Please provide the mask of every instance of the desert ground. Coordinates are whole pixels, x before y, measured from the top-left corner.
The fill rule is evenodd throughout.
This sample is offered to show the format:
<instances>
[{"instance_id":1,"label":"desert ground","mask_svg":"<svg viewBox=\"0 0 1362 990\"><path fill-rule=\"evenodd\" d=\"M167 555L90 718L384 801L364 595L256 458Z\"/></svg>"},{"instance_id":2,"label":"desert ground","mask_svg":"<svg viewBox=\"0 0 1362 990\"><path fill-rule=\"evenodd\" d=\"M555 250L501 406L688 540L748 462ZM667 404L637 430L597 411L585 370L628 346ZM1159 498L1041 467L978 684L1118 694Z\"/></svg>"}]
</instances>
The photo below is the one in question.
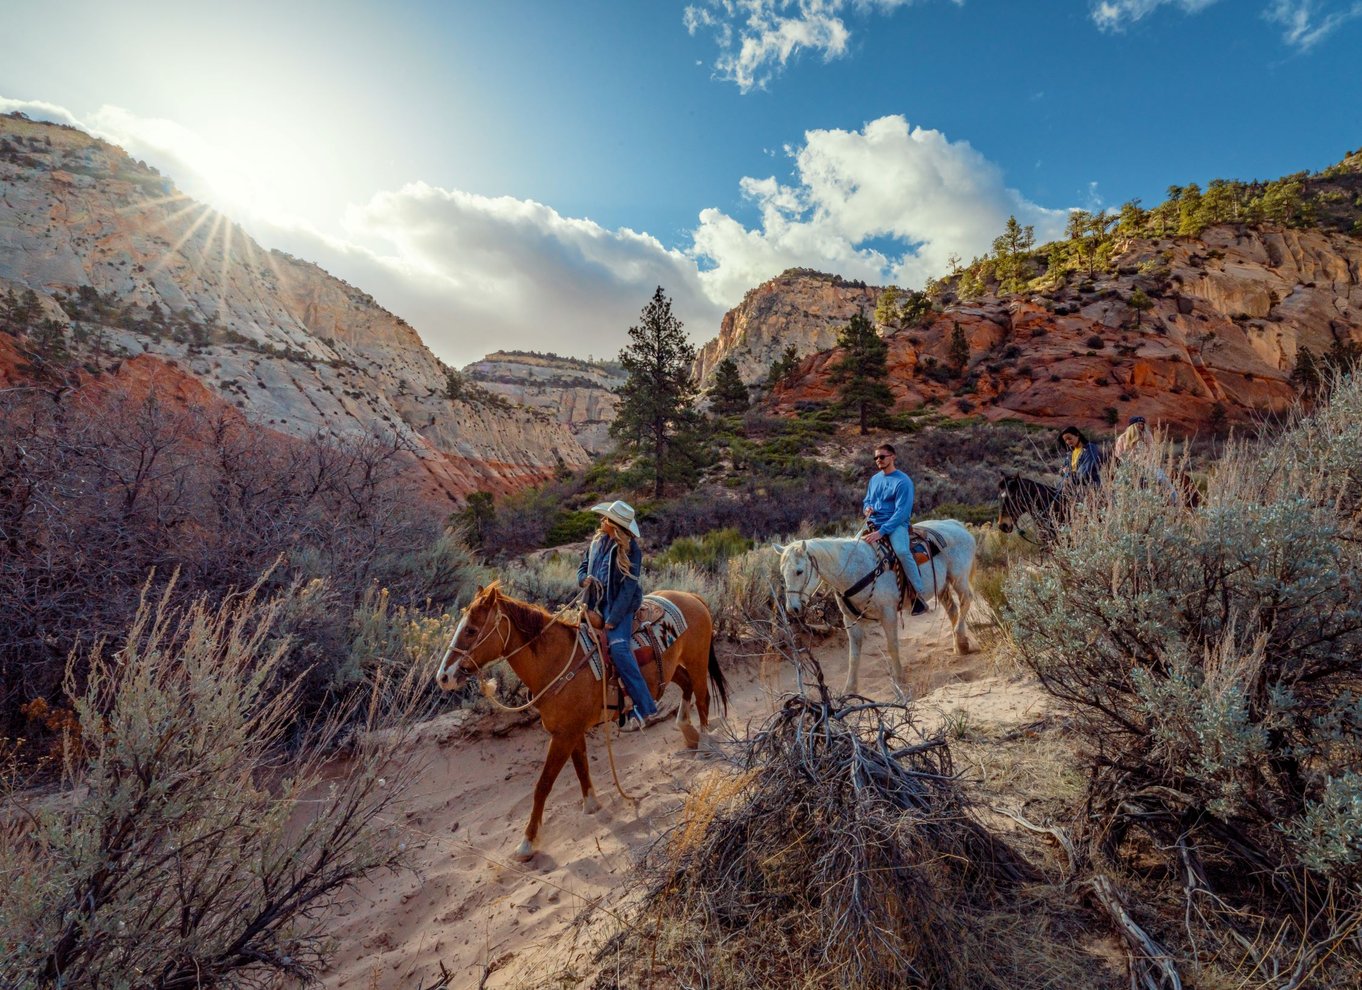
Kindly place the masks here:
<instances>
[{"instance_id":1,"label":"desert ground","mask_svg":"<svg viewBox=\"0 0 1362 990\"><path fill-rule=\"evenodd\" d=\"M525 865L510 858L526 823L547 737L533 717L458 710L422 725L413 742L415 757L425 768L401 810L414 847L415 872L380 876L346 900L335 923L336 949L323 983L333 990L430 986L446 967L452 989L575 986L597 968L591 958L613 919L623 913L636 889L630 875L633 861L678 819L687 794L718 763L715 756L688 750L671 719L641 733L611 734L620 781L636 802L623 799L612 782L602 727L589 740L592 780L603 807L593 816L583 814L576 776L566 767L548 801L537 856ZM972 731L1001 731L1036 721L1046 713L1047 698L1036 684L997 660L984 626L971 654L954 654L948 621L941 610L902 622L900 638L910 689L925 724L967 724ZM721 642L718 655L731 687L728 716L712 727L718 745L759 725L796 681L791 666L763 679L757 647ZM893 698L881 635L877 625L868 633L861 666L860 693L873 698ZM833 687L841 688L846 674L845 634L838 632L813 649ZM680 691L670 686L662 707L675 709Z\"/></svg>"}]
</instances>

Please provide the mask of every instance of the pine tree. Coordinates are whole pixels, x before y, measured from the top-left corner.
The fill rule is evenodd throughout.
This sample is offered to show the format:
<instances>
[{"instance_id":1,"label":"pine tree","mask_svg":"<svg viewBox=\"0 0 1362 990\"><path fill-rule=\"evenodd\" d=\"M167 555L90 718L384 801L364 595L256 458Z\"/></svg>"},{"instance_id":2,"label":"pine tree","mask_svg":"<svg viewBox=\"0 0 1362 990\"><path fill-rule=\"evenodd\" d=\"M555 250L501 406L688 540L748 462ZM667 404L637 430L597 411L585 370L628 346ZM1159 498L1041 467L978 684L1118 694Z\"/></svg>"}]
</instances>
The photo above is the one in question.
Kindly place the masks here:
<instances>
[{"instance_id":1,"label":"pine tree","mask_svg":"<svg viewBox=\"0 0 1362 990\"><path fill-rule=\"evenodd\" d=\"M791 342L772 363L768 371L766 386L768 391L783 382L795 369L798 365L799 359L796 346Z\"/></svg>"},{"instance_id":2,"label":"pine tree","mask_svg":"<svg viewBox=\"0 0 1362 990\"><path fill-rule=\"evenodd\" d=\"M874 316L875 323L881 326L894 326L898 324L900 317L898 302L901 292L897 287L892 285L883 289L878 299Z\"/></svg>"},{"instance_id":3,"label":"pine tree","mask_svg":"<svg viewBox=\"0 0 1362 990\"><path fill-rule=\"evenodd\" d=\"M953 325L953 329L949 347L949 354L951 362L957 374L962 373L968 363L970 356L970 348L968 340L959 322L955 321Z\"/></svg>"},{"instance_id":4,"label":"pine tree","mask_svg":"<svg viewBox=\"0 0 1362 990\"><path fill-rule=\"evenodd\" d=\"M1128 304L1135 310L1137 319L1136 326L1138 330L1142 325L1142 321L1143 313L1152 308L1154 304L1152 299L1140 288L1136 288L1129 297Z\"/></svg>"},{"instance_id":5,"label":"pine tree","mask_svg":"<svg viewBox=\"0 0 1362 990\"><path fill-rule=\"evenodd\" d=\"M476 491L469 494L464 508L453 515L453 521L464 528L470 545L477 548L483 548L486 544L488 535L496 520L494 497L489 491Z\"/></svg>"},{"instance_id":6,"label":"pine tree","mask_svg":"<svg viewBox=\"0 0 1362 990\"><path fill-rule=\"evenodd\" d=\"M621 350L619 357L628 379L617 391L622 401L610 431L623 447L650 456L654 480L654 497L662 497L665 478L691 466L689 453L679 449L669 472L668 449L684 446L688 428L695 418L693 405L696 389L691 373L696 351L682 332L682 324L672 313L670 300L659 285L652 299L642 310L640 324L629 328L630 344Z\"/></svg>"},{"instance_id":7,"label":"pine tree","mask_svg":"<svg viewBox=\"0 0 1362 990\"><path fill-rule=\"evenodd\" d=\"M1302 347L1298 352L1296 362L1289 379L1291 383L1307 398L1313 397L1319 392L1322 382L1319 364L1309 347Z\"/></svg>"},{"instance_id":8,"label":"pine tree","mask_svg":"<svg viewBox=\"0 0 1362 990\"><path fill-rule=\"evenodd\" d=\"M857 413L861 435L867 434L871 423L882 418L892 405L893 397L887 384L888 372L887 365L888 345L875 331L873 324L860 311L838 335L837 346L844 351L830 370L829 381L838 386L843 408Z\"/></svg>"},{"instance_id":9,"label":"pine tree","mask_svg":"<svg viewBox=\"0 0 1362 990\"><path fill-rule=\"evenodd\" d=\"M726 357L715 367L714 382L708 393L711 400L711 410L717 415L728 415L741 414L749 408L750 402L748 388L742 381L735 361L730 357Z\"/></svg>"},{"instance_id":10,"label":"pine tree","mask_svg":"<svg viewBox=\"0 0 1362 990\"><path fill-rule=\"evenodd\" d=\"M1014 215L1010 215L1003 233L993 241L993 250L999 262L998 267L1001 278L1001 292L1015 292L1020 290L1022 279L1022 256L1033 247L1035 239L1033 225L1020 225Z\"/></svg>"}]
</instances>

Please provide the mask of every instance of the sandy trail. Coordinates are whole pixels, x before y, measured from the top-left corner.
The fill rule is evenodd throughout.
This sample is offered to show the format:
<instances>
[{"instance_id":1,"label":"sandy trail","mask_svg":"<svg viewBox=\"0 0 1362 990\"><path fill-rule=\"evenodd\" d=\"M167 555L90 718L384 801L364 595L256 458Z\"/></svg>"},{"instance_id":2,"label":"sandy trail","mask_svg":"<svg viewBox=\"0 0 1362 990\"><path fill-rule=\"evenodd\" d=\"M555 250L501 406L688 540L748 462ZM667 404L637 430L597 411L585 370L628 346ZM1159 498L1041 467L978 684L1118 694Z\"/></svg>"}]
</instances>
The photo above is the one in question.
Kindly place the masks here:
<instances>
[{"instance_id":1,"label":"sandy trail","mask_svg":"<svg viewBox=\"0 0 1362 990\"><path fill-rule=\"evenodd\" d=\"M538 855L526 865L509 858L521 837L548 738L535 721L505 716L471 718L456 711L421 726L414 745L426 769L403 803L404 824L410 829L418 872L380 876L349 898L332 928L338 946L323 980L327 988L414 988L431 984L442 962L452 974L451 989L546 986L547 974L575 965L584 973L589 950L578 915L597 919L617 909L631 894L629 871L634 858L676 820L687 793L711 760L686 749L673 722L614 738L615 758L624 787L639 798L637 807L621 798L613 785L601 728L589 740L590 772L603 809L591 816L583 814L576 776L567 766L548 799ZM1039 717L1046 703L1039 688L1010 672L997 672L987 651L955 656L946 617L940 610L904 623L900 642L909 684L925 718L940 718L962 708L973 725L1019 723ZM774 699L758 675L758 660L732 644L721 644L719 657L731 687L728 729L740 735L770 714ZM871 697L892 698L881 634L876 626L866 637L859 692ZM845 635L838 633L815 651L833 688L841 689L846 669ZM680 692L671 686L662 705L673 708ZM781 688L793 690L793 671L781 673Z\"/></svg>"}]
</instances>

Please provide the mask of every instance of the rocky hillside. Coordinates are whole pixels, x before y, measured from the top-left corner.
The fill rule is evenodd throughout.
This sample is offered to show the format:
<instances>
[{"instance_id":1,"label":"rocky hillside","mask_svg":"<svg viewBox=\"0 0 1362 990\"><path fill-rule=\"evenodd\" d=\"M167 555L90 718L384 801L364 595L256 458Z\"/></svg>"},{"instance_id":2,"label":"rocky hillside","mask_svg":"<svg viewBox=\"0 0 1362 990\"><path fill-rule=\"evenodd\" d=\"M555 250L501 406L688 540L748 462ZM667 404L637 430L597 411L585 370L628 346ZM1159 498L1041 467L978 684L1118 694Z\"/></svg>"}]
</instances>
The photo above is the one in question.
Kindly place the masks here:
<instances>
[{"instance_id":1,"label":"rocky hillside","mask_svg":"<svg viewBox=\"0 0 1362 990\"><path fill-rule=\"evenodd\" d=\"M582 360L558 355L519 351L497 351L462 369L463 375L495 394L522 406L542 410L567 427L589 453L599 453L611 446L608 431L619 401L614 391L626 381L623 369L617 364Z\"/></svg>"},{"instance_id":2,"label":"rocky hillside","mask_svg":"<svg viewBox=\"0 0 1362 990\"><path fill-rule=\"evenodd\" d=\"M1362 238L1330 231L1219 225L1194 238L1130 241L1112 260L1111 271L1091 277L1076 272L1043 293L999 295L989 292L970 302L951 302L910 327L887 329L891 388L900 409L937 404L944 412L1056 425L1069 422L1100 429L1139 413L1184 431L1284 409L1297 395L1290 378L1304 348L1317 358L1362 345ZM769 399L777 410L834 398L827 371L837 352L827 351L808 357ZM958 327L968 348L967 358L954 343Z\"/></svg>"},{"instance_id":3,"label":"rocky hillside","mask_svg":"<svg viewBox=\"0 0 1362 990\"><path fill-rule=\"evenodd\" d=\"M749 291L739 305L724 316L718 336L699 349L694 376L704 385L720 361L727 357L733 358L744 381L750 384L764 381L772 362L792 343L800 357L835 347L838 331L862 308L869 315L874 312L880 289L808 269L791 269Z\"/></svg>"},{"instance_id":4,"label":"rocky hillside","mask_svg":"<svg viewBox=\"0 0 1362 990\"><path fill-rule=\"evenodd\" d=\"M65 345L89 363L107 369L138 354L176 366L252 421L293 437L375 432L403 438L413 452L425 488L455 498L481 488L502 493L551 476L563 465L578 466L589 460L580 443L552 416L515 406L482 389L451 389L448 369L429 351L413 328L364 293L311 264L261 247L229 219L177 192L172 182L114 147L76 130L12 115L0 119L0 291L32 289Z\"/></svg>"}]
</instances>

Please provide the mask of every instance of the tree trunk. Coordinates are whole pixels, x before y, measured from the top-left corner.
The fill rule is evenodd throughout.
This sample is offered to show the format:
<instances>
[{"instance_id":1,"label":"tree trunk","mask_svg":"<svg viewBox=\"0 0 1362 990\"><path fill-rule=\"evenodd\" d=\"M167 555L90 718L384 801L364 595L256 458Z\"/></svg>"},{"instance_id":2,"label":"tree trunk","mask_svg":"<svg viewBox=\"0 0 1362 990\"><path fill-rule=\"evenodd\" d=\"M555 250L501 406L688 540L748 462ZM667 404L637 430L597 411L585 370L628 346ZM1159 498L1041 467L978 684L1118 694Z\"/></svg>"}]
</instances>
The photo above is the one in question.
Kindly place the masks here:
<instances>
[{"instance_id":1,"label":"tree trunk","mask_svg":"<svg viewBox=\"0 0 1362 990\"><path fill-rule=\"evenodd\" d=\"M663 494L663 466L662 459L665 446L665 433L662 425L658 424L654 430L654 472L655 476L654 493L654 498L661 498Z\"/></svg>"},{"instance_id":2,"label":"tree trunk","mask_svg":"<svg viewBox=\"0 0 1362 990\"><path fill-rule=\"evenodd\" d=\"M868 434L867 412L867 404L863 402L860 405L860 435L864 436Z\"/></svg>"}]
</instances>

